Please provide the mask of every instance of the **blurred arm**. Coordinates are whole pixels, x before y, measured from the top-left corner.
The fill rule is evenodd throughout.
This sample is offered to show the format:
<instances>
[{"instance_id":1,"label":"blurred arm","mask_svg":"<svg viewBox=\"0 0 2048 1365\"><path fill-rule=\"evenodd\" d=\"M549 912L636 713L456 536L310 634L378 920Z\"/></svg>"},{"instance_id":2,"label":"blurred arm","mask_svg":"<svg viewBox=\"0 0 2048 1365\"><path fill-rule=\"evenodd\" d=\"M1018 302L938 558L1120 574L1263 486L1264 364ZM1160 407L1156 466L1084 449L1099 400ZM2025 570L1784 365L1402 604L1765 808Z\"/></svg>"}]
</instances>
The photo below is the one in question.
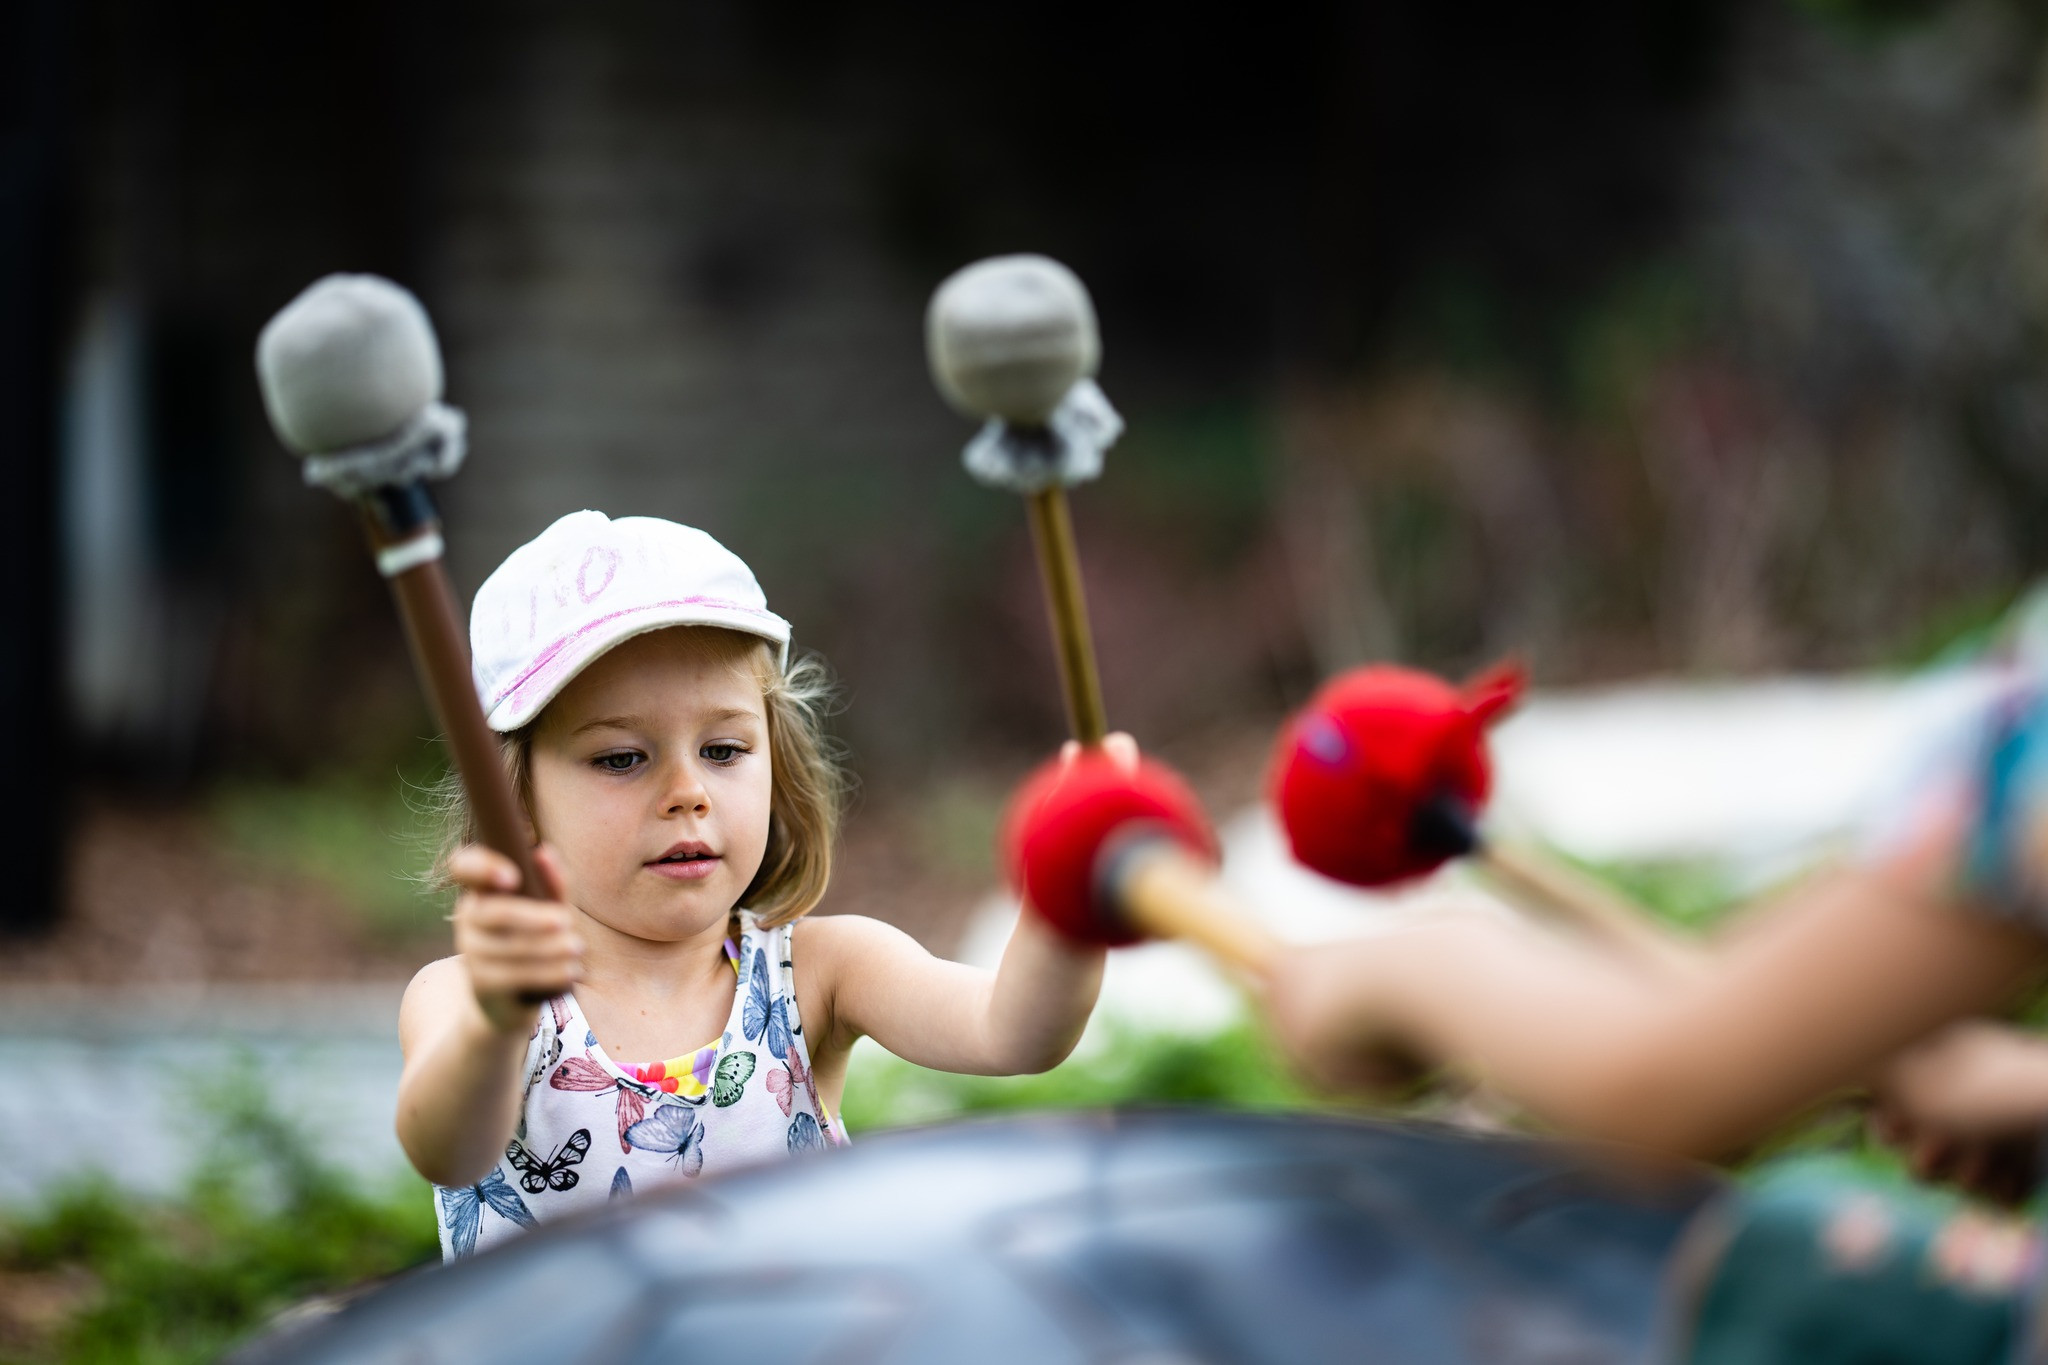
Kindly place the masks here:
<instances>
[{"instance_id":1,"label":"blurred arm","mask_svg":"<svg viewBox=\"0 0 2048 1365\"><path fill-rule=\"evenodd\" d=\"M1339 1084L1371 1078L1373 1058L1402 1054L1464 1070L1553 1123L1580 1134L1700 1156L1719 1155L1755 1138L1826 1091L1870 1074L1879 1062L1948 1021L1998 1005L2039 972L2048 954L2033 933L1956 906L1944 890L1953 836L1936 836L1887 865L1853 869L1817 882L1722 950L1690 982L1652 981L1609 957L1522 925L1459 917L1297 958L1269 987L1268 1005L1282 1040L1310 1071Z\"/></svg>"}]
</instances>

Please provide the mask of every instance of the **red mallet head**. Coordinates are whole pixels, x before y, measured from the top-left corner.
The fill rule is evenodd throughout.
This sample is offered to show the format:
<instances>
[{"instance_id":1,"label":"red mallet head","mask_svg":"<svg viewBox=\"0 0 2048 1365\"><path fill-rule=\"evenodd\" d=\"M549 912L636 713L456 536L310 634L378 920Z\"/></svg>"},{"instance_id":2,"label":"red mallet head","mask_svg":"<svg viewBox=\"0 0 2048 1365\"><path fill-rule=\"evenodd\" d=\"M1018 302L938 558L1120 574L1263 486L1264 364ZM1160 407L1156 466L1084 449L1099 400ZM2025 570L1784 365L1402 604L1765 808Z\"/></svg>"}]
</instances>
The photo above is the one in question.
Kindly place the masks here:
<instances>
[{"instance_id":1,"label":"red mallet head","mask_svg":"<svg viewBox=\"0 0 2048 1365\"><path fill-rule=\"evenodd\" d=\"M1364 667L1334 678L1281 730L1269 779L1270 794L1298 861L1319 872L1354 885L1379 886L1419 876L1476 847L1473 824L1489 793L1490 767L1484 743L1486 726L1519 698L1524 679L1519 666L1498 666L1459 689L1428 673L1391 666Z\"/></svg>"},{"instance_id":2,"label":"red mallet head","mask_svg":"<svg viewBox=\"0 0 2048 1365\"><path fill-rule=\"evenodd\" d=\"M1136 943L1142 936L1127 925L1103 893L1104 855L1133 838L1155 836L1170 839L1210 864L1218 858L1217 844L1198 800L1182 780L1166 766L1142 759L1134 773L1100 750L1086 750L1070 764L1050 761L1031 775L1014 795L1005 819L1001 847L1012 885L1045 920L1071 939L1114 946Z\"/></svg>"}]
</instances>

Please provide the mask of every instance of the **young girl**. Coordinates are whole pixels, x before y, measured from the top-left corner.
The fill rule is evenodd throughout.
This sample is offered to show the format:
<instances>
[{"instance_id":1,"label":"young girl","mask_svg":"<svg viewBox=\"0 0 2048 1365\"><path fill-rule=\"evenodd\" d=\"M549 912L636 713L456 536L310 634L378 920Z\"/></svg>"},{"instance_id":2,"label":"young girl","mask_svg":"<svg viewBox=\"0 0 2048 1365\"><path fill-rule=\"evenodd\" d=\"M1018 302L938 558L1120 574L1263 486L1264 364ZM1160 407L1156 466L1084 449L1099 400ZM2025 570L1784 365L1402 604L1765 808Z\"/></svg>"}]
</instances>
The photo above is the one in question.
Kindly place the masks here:
<instances>
[{"instance_id":1,"label":"young girl","mask_svg":"<svg viewBox=\"0 0 2048 1365\"><path fill-rule=\"evenodd\" d=\"M477 686L529 818L552 901L522 899L511 862L479 846L462 847L446 863L456 885L455 955L422 969L403 999L397 1133L414 1166L435 1185L444 1257L462 1256L534 1224L647 1186L848 1141L835 1113L853 1041L866 1034L902 1058L937 1069L991 1075L1043 1071L1066 1057L1097 999L1103 958L1023 917L994 975L934 958L894 927L856 916L804 919L825 893L841 787L820 735L821 669L788 659L789 625L771 613L748 567L704 533L662 519L567 515L509 557L479 590L470 622Z\"/></svg>"}]
</instances>

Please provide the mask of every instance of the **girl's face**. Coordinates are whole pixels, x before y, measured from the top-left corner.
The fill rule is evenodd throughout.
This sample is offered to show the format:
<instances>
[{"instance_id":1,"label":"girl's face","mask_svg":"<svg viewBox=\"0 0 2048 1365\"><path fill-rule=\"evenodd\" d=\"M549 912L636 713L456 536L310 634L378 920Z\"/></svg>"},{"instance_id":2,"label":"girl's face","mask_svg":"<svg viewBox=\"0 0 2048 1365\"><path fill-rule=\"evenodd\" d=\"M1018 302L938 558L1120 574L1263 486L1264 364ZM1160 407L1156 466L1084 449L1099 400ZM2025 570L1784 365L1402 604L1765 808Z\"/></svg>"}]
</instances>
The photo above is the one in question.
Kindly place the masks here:
<instances>
[{"instance_id":1,"label":"girl's face","mask_svg":"<svg viewBox=\"0 0 2048 1365\"><path fill-rule=\"evenodd\" d=\"M538 834L559 855L571 903L609 928L642 939L672 942L720 925L759 870L768 837L772 777L765 705L759 684L742 660L688 626L641 634L611 650L577 676L546 708L532 735L529 764L530 798Z\"/></svg>"}]
</instances>

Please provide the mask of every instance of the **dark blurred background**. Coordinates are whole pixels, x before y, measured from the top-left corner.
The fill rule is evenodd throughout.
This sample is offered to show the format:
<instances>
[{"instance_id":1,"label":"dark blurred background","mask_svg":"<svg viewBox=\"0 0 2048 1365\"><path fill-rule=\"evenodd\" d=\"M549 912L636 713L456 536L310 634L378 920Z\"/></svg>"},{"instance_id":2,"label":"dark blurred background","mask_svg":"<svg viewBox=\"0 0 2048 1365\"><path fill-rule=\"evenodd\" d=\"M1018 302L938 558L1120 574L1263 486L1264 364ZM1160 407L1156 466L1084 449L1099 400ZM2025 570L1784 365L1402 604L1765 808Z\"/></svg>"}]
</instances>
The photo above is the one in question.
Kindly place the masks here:
<instances>
[{"instance_id":1,"label":"dark blurred background","mask_svg":"<svg viewBox=\"0 0 2048 1365\"><path fill-rule=\"evenodd\" d=\"M257 328L301 287L329 270L379 271L417 290L437 322L474 454L445 497L461 590L559 514L584 506L698 523L739 552L849 693L841 728L864 788L849 834L847 897L944 941L913 886L978 886L1000 785L1060 737L1061 713L1020 508L959 472L967 425L942 407L923 370L922 306L943 274L985 253L1039 249L1073 265L1094 291L1105 337L1104 385L1132 428L1075 508L1113 719L1226 792L1247 791L1272 722L1334 666L1392 656L1455 672L1517 650L1544 683L1902 665L2003 607L2048 555L2048 388L2043 379L2044 6L2007 0L1683 0L1662 4L1270 5L1211 19L1052 5L304 1L296 6L18 0L0 37L0 435L15 473L0 548L16 598L0 661L15 930L14 973L282 975L355 961L307 926L313 903L439 928L394 899L393 793L435 762L394 619L345 508L304 486L264 426L250 365Z\"/></svg>"}]
</instances>

